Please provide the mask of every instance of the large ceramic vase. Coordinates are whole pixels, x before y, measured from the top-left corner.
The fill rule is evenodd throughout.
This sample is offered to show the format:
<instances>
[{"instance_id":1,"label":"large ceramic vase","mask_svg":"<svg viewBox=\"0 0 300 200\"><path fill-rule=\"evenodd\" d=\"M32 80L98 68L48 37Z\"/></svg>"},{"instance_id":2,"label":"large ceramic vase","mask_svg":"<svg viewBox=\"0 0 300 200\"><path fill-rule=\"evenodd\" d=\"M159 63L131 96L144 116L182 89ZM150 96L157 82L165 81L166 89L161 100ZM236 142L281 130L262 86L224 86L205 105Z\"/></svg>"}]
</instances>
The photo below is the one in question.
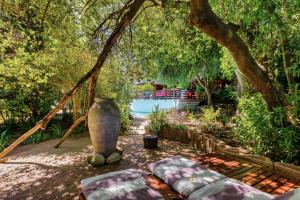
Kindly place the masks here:
<instances>
[{"instance_id":1,"label":"large ceramic vase","mask_svg":"<svg viewBox=\"0 0 300 200\"><path fill-rule=\"evenodd\" d=\"M101 154L106 157L116 151L116 147L119 133L121 127L120 116L120 112L118 107L112 99L104 99L96 98L94 103L90 109L88 115L88 126L91 139L93 147L94 147L95 153Z\"/></svg>"}]
</instances>

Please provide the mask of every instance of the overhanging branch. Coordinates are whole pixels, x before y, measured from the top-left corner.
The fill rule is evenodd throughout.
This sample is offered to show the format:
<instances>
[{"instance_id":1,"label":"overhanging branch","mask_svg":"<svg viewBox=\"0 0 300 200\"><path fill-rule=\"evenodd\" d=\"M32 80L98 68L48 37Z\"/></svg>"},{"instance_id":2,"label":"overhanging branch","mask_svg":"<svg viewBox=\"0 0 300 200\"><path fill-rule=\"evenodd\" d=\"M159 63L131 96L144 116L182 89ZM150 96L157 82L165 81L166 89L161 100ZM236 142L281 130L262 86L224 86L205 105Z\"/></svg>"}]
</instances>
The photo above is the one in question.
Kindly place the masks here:
<instances>
[{"instance_id":1,"label":"overhanging branch","mask_svg":"<svg viewBox=\"0 0 300 200\"><path fill-rule=\"evenodd\" d=\"M64 95L57 105L40 121L32 128L15 141L9 146L0 153L0 159L7 155L10 152L17 146L33 134L40 129L45 129L50 120L56 115L56 113L62 109L70 98L77 93L81 86L89 79L93 78L93 80L97 79L101 69L112 48L115 44L121 35L124 30L128 25L129 23L134 17L145 0L136 0L131 3L127 12L122 17L122 18L116 27L113 32L107 40L95 64L91 70L87 74L81 78L75 86L68 92L64 94ZM94 95L92 92L91 95Z\"/></svg>"}]
</instances>

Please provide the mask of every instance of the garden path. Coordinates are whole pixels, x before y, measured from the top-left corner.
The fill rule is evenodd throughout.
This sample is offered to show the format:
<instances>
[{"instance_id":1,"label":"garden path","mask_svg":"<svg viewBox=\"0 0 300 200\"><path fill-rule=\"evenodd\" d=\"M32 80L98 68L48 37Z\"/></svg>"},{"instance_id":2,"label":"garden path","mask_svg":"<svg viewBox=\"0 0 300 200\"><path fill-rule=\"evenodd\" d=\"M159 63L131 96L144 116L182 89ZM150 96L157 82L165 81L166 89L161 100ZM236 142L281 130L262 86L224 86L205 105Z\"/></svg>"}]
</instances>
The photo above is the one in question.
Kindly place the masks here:
<instances>
[{"instance_id":1,"label":"garden path","mask_svg":"<svg viewBox=\"0 0 300 200\"><path fill-rule=\"evenodd\" d=\"M28 200L47 199L78 199L78 192L81 180L85 178L113 171L131 168L137 168L144 169L148 162L159 160L167 157L179 154L192 159L205 165L206 166L226 175L240 180L269 193L280 194L293 189L299 187L299 183L287 179L282 175L273 173L259 166L241 161L219 154L206 155L188 145L166 140L159 140L159 149L153 150L144 149L142 140L143 132L146 121L138 121L132 129L131 133L119 137L119 141L118 145L124 149L123 155L124 159L118 163L103 166L99 168L94 168L87 163L86 158L92 151L91 143L87 133L81 135L68 138L57 150L52 147L57 143L58 139L46 141L38 144L32 144L20 146L11 153L8 163L0 164L0 199L24 199ZM173 199L179 196L167 186L153 176L149 176L148 181L153 188L157 189L163 194L166 199Z\"/></svg>"}]
</instances>

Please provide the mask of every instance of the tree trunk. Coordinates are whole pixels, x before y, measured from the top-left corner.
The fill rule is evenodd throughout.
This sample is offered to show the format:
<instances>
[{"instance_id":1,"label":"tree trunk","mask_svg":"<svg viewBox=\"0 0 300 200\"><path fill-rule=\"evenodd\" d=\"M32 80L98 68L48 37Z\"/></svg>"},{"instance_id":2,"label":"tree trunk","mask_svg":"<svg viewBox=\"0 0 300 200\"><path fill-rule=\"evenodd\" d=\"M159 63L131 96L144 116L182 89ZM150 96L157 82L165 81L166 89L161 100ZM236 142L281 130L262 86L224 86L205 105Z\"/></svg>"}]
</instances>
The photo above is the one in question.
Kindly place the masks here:
<instances>
[{"instance_id":1,"label":"tree trunk","mask_svg":"<svg viewBox=\"0 0 300 200\"><path fill-rule=\"evenodd\" d=\"M208 85L205 89L207 96L207 100L208 106L213 107L212 93L211 88L209 83Z\"/></svg>"},{"instance_id":2,"label":"tree trunk","mask_svg":"<svg viewBox=\"0 0 300 200\"><path fill-rule=\"evenodd\" d=\"M206 93L207 97L207 102L208 106L213 107L212 91L212 83L211 83L208 81L203 81L197 74L196 78L198 82L201 86L202 87L203 87Z\"/></svg>"},{"instance_id":3,"label":"tree trunk","mask_svg":"<svg viewBox=\"0 0 300 200\"><path fill-rule=\"evenodd\" d=\"M205 33L211 37L216 41L228 49L231 53L236 63L239 70L248 80L254 87L256 91L260 92L267 103L270 110L276 107L287 106L287 102L285 97L283 93L273 85L266 72L261 69L256 62L250 53L249 49L239 36L235 32L230 29L229 25L225 24L221 19L214 14L207 0L191 0L190 23L198 28Z\"/></svg>"}]
</instances>

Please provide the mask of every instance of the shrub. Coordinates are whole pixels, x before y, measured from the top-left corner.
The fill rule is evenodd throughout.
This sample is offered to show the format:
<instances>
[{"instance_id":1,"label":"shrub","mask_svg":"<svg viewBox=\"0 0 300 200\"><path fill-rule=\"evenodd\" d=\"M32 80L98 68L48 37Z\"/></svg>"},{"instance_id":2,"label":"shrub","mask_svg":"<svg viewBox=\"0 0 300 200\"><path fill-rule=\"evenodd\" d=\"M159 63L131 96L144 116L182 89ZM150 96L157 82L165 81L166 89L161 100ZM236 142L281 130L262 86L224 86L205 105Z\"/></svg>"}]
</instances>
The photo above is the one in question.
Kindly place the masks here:
<instances>
[{"instance_id":1,"label":"shrub","mask_svg":"<svg viewBox=\"0 0 300 200\"><path fill-rule=\"evenodd\" d=\"M291 126L286 123L286 116L284 108L278 108L271 112L269 111L265 102L260 94L256 94L254 95L246 95L239 100L238 108L240 112L239 116L236 117L236 125L235 132L243 144L248 146L252 148L253 152L257 154L264 155L270 158L274 161L281 161L290 162L294 158L299 140L296 130Z\"/></svg>"},{"instance_id":2,"label":"shrub","mask_svg":"<svg viewBox=\"0 0 300 200\"><path fill-rule=\"evenodd\" d=\"M146 128L152 134L158 134L167 124L166 118L166 114L165 112L160 110L158 105L156 105L153 110L149 115L148 118L150 121Z\"/></svg>"},{"instance_id":3,"label":"shrub","mask_svg":"<svg viewBox=\"0 0 300 200\"><path fill-rule=\"evenodd\" d=\"M60 125L58 124L54 124L50 126L48 130L49 132L49 137L52 138L57 138L63 136L64 131ZM46 134L48 134L47 132Z\"/></svg>"},{"instance_id":4,"label":"shrub","mask_svg":"<svg viewBox=\"0 0 300 200\"><path fill-rule=\"evenodd\" d=\"M225 88L226 89L221 90L219 94L215 96L215 102L222 103L235 103L236 101L237 96L237 92L235 90L232 86L229 86Z\"/></svg>"},{"instance_id":5,"label":"shrub","mask_svg":"<svg viewBox=\"0 0 300 200\"><path fill-rule=\"evenodd\" d=\"M219 116L219 120L220 120L224 128L226 126L230 119L230 117L224 113L222 111Z\"/></svg>"},{"instance_id":6,"label":"shrub","mask_svg":"<svg viewBox=\"0 0 300 200\"><path fill-rule=\"evenodd\" d=\"M7 134L8 128L7 130L3 131L0 136L0 153L3 149L4 150L8 143L8 138Z\"/></svg>"},{"instance_id":7,"label":"shrub","mask_svg":"<svg viewBox=\"0 0 300 200\"><path fill-rule=\"evenodd\" d=\"M186 125L182 124L169 124L170 128L173 129L177 130L178 131L182 131L183 132L188 130L188 127Z\"/></svg>"},{"instance_id":8,"label":"shrub","mask_svg":"<svg viewBox=\"0 0 300 200\"><path fill-rule=\"evenodd\" d=\"M196 121L199 120L199 115L198 115L194 112L189 112L187 115L187 119L192 121Z\"/></svg>"},{"instance_id":9,"label":"shrub","mask_svg":"<svg viewBox=\"0 0 300 200\"><path fill-rule=\"evenodd\" d=\"M126 130L130 124L131 123L130 114L131 116L130 109L129 105L125 104L119 104L120 113L121 117L121 128Z\"/></svg>"},{"instance_id":10,"label":"shrub","mask_svg":"<svg viewBox=\"0 0 300 200\"><path fill-rule=\"evenodd\" d=\"M36 132L36 133L32 135L23 142L22 144L29 144L33 143L36 144L44 141L48 139L49 137L49 135L43 131L40 131Z\"/></svg>"},{"instance_id":11,"label":"shrub","mask_svg":"<svg viewBox=\"0 0 300 200\"><path fill-rule=\"evenodd\" d=\"M205 128L206 128L210 129L214 127L214 123L217 122L217 119L220 115L220 109L217 109L215 112L214 108L210 107L211 108L204 108L202 109L203 113L200 119Z\"/></svg>"},{"instance_id":12,"label":"shrub","mask_svg":"<svg viewBox=\"0 0 300 200\"><path fill-rule=\"evenodd\" d=\"M41 130L36 133L32 135L26 140L22 143L25 144L27 144L34 143L34 144L42 142L49 139L58 138L62 137L64 133L64 131L60 125L58 124L51 124L51 126L46 130L48 131L43 131Z\"/></svg>"},{"instance_id":13,"label":"shrub","mask_svg":"<svg viewBox=\"0 0 300 200\"><path fill-rule=\"evenodd\" d=\"M292 116L295 120L296 122L294 123L300 124L300 95L299 84L296 84L292 90L290 91L290 95L288 97L289 102L291 106L291 109L290 109Z\"/></svg>"}]
</instances>

